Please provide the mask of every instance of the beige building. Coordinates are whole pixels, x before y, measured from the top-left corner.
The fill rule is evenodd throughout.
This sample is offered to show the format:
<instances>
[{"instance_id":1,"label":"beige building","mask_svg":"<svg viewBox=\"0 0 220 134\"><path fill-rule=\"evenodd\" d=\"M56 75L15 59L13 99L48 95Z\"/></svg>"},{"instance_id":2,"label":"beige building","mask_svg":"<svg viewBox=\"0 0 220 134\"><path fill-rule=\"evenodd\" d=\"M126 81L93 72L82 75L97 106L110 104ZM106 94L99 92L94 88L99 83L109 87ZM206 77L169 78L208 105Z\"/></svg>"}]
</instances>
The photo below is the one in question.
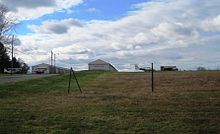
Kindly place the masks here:
<instances>
[{"instance_id":1,"label":"beige building","mask_svg":"<svg viewBox=\"0 0 220 134\"><path fill-rule=\"evenodd\" d=\"M92 62L91 62L88 64L89 70L98 70L113 71L117 71L117 70L114 66L109 63L99 59L97 60L96 60Z\"/></svg>"},{"instance_id":2,"label":"beige building","mask_svg":"<svg viewBox=\"0 0 220 134\"><path fill-rule=\"evenodd\" d=\"M47 74L52 73L61 74L69 72L69 69L64 68L60 67L55 66L57 67L52 66L51 68L51 65L44 63L40 64L37 65L33 66L32 67L32 73L43 74Z\"/></svg>"}]
</instances>

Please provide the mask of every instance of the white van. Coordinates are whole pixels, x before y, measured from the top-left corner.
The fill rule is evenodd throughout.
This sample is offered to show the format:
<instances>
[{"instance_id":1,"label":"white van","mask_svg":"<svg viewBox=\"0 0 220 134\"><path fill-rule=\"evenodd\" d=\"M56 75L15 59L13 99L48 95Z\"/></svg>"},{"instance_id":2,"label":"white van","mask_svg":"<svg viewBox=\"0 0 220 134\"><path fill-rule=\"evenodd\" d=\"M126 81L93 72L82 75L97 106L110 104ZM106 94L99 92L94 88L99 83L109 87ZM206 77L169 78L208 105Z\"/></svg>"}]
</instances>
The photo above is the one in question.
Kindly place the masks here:
<instances>
[{"instance_id":1,"label":"white van","mask_svg":"<svg viewBox=\"0 0 220 134\"><path fill-rule=\"evenodd\" d=\"M21 72L22 68L7 68L9 69L4 69L4 73L17 73Z\"/></svg>"}]
</instances>

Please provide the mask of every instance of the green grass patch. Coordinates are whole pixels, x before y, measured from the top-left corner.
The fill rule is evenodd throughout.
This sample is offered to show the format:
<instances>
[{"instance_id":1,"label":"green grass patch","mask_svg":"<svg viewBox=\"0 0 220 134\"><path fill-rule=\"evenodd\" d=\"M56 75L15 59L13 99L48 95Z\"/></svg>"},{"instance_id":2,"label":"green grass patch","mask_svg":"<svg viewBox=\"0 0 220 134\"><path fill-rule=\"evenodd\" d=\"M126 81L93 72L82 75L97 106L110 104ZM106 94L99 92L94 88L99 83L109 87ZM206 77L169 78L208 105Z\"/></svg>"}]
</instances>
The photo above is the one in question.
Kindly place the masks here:
<instances>
[{"instance_id":1,"label":"green grass patch","mask_svg":"<svg viewBox=\"0 0 220 134\"><path fill-rule=\"evenodd\" d=\"M67 95L68 80L69 74L32 80L0 85L0 133L74 133L78 134L127 133L139 133L150 134L154 133L169 134L183 134L187 133L196 134L218 134L220 131L220 108L219 73L187 72L176 73L172 72L161 73L159 72L155 73L155 92L151 94L150 81L150 76L146 73L118 73L99 71L82 71L76 73L78 79L83 90L83 94L79 93L76 82L72 79L71 93ZM201 82L206 83L204 86Z\"/></svg>"},{"instance_id":2,"label":"green grass patch","mask_svg":"<svg viewBox=\"0 0 220 134\"><path fill-rule=\"evenodd\" d=\"M17 97L25 95L30 95L46 93L46 92L59 90L60 91L66 92L68 87L69 78L69 74L65 74L63 75L55 76L42 78L18 82L5 84L0 84L0 96L1 98L10 97ZM78 78L79 82L82 87L82 88L88 84L97 77L101 74L106 73L103 71L84 71L80 72L76 72L77 80ZM78 88L76 84L76 82L73 76L72 75L71 84L71 89L76 88Z\"/></svg>"}]
</instances>

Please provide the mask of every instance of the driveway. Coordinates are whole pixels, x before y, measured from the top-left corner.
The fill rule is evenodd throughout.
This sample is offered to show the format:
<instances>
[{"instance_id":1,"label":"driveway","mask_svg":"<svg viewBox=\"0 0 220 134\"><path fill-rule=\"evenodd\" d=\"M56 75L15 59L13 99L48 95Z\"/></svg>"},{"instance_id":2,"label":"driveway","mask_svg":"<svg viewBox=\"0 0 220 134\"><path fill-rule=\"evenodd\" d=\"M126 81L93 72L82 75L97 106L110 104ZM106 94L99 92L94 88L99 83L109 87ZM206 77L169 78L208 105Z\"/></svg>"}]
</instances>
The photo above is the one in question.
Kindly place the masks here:
<instances>
[{"instance_id":1,"label":"driveway","mask_svg":"<svg viewBox=\"0 0 220 134\"><path fill-rule=\"evenodd\" d=\"M54 76L59 74L33 74L23 75L19 75L13 74L15 75L1 76L0 77L0 84L14 82L27 80L39 78L45 77L49 77Z\"/></svg>"}]
</instances>

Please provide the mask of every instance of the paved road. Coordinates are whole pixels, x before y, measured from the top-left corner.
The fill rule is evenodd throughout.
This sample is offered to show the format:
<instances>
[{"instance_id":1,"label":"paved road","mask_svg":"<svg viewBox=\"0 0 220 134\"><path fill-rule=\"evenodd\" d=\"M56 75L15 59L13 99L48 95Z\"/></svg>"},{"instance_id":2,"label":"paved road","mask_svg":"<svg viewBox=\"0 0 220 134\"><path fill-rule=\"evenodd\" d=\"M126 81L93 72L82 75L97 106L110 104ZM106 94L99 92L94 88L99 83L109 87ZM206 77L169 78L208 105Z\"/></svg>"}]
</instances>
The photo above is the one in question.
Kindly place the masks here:
<instances>
[{"instance_id":1,"label":"paved road","mask_svg":"<svg viewBox=\"0 0 220 134\"><path fill-rule=\"evenodd\" d=\"M35 74L21 75L15 75L15 74L11 76L0 76L0 84L12 82L22 81L27 80L39 78L46 77L54 76L58 74Z\"/></svg>"}]
</instances>

